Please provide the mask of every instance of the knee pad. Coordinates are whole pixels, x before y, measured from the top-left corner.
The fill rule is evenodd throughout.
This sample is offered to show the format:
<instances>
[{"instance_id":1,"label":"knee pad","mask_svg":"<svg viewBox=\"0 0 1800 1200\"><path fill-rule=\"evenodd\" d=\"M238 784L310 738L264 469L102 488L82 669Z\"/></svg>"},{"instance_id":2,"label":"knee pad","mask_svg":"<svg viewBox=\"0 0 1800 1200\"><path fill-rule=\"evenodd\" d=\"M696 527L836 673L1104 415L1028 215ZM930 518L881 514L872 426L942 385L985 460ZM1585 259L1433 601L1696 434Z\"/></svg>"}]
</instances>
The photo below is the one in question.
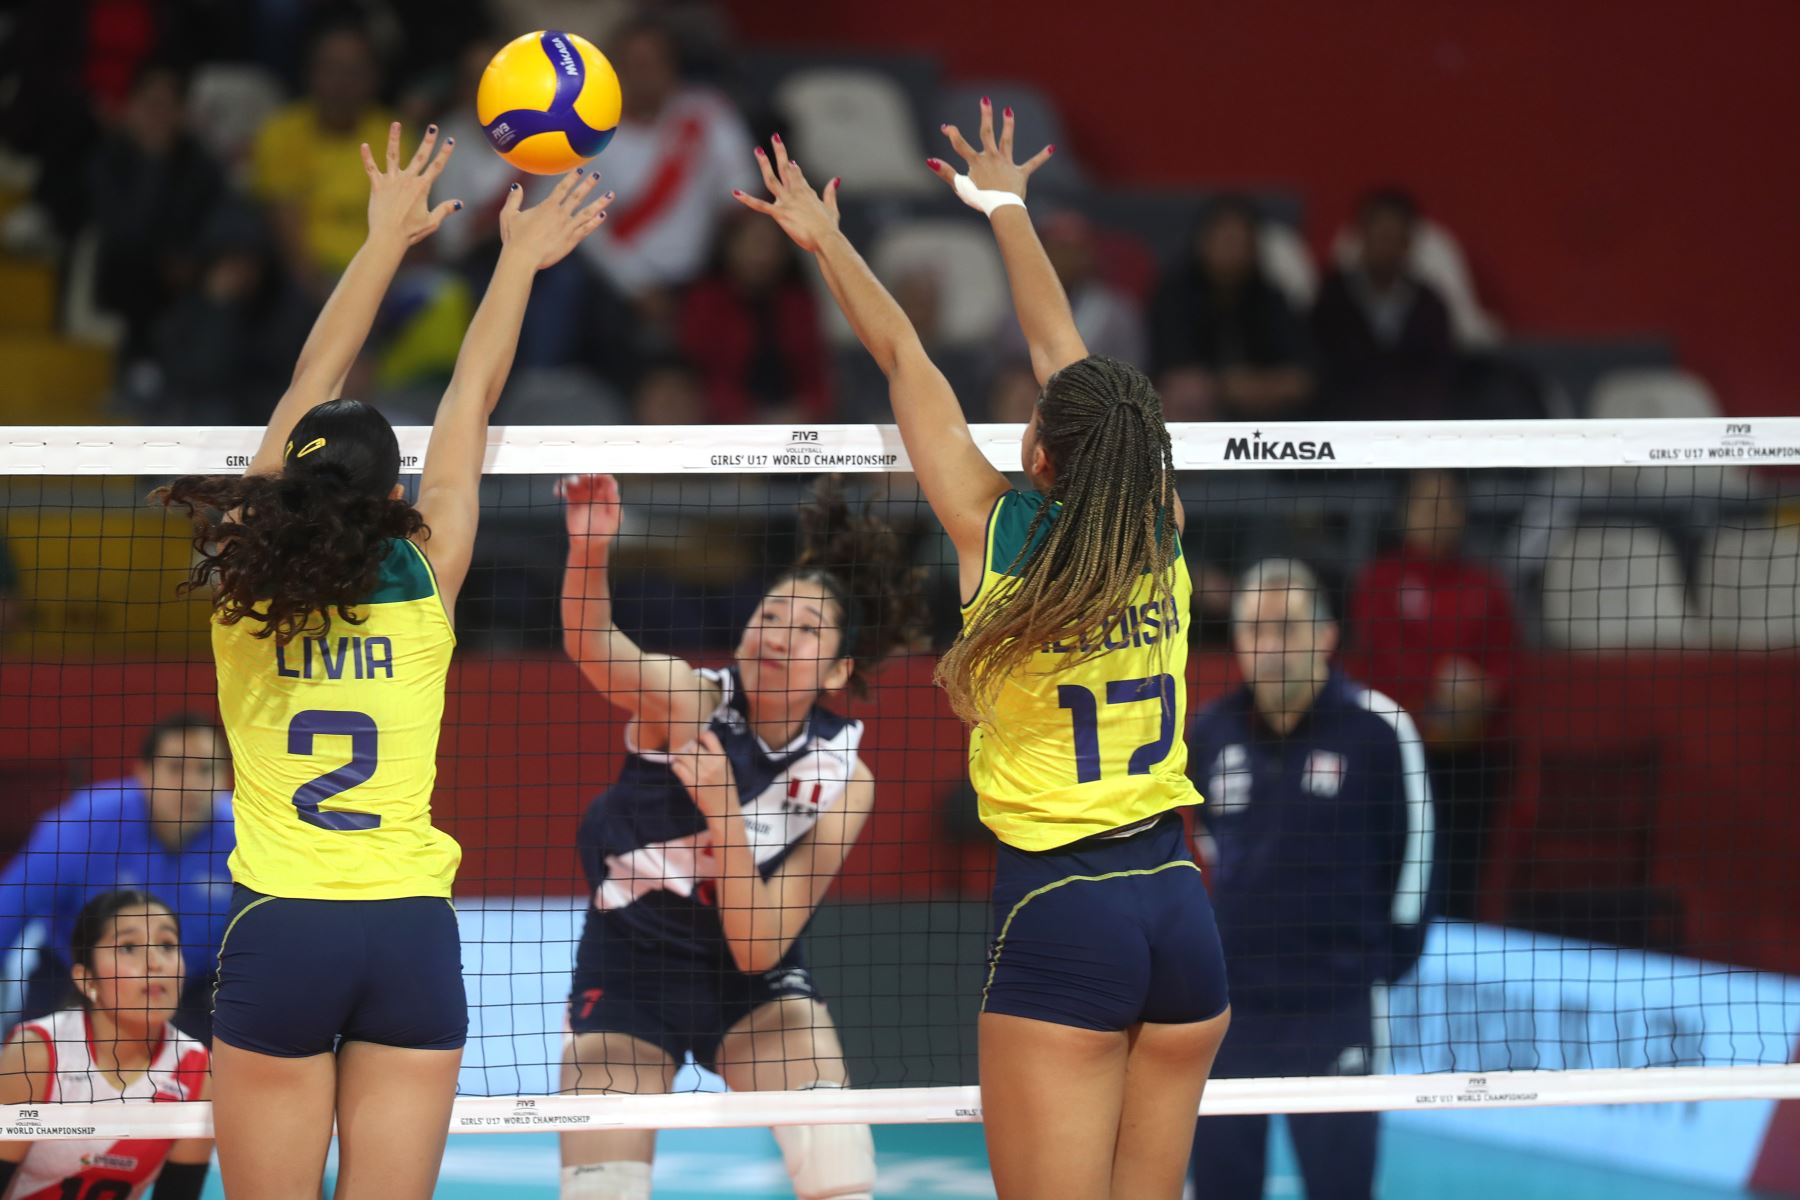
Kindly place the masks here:
<instances>
[{"instance_id":1,"label":"knee pad","mask_svg":"<svg viewBox=\"0 0 1800 1200\"><path fill-rule=\"evenodd\" d=\"M799 1200L867 1200L872 1194L876 1177L872 1134L869 1125L778 1126L772 1129ZM818 1082L799 1090L842 1087L836 1083Z\"/></svg>"},{"instance_id":2,"label":"knee pad","mask_svg":"<svg viewBox=\"0 0 1800 1200\"><path fill-rule=\"evenodd\" d=\"M646 1162L613 1161L564 1167L561 1173L560 1200L651 1200L651 1164Z\"/></svg>"}]
</instances>

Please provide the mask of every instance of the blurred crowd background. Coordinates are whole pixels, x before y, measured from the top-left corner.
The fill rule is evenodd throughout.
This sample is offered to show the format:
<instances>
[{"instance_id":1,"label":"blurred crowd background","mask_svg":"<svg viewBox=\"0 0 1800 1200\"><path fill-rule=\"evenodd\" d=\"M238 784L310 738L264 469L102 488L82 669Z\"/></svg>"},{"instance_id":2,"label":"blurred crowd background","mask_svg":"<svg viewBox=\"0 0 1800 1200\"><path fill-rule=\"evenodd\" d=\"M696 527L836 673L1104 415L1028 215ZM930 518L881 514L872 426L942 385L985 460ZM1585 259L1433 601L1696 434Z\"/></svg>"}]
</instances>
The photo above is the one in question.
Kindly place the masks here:
<instances>
[{"instance_id":1,"label":"blurred crowd background","mask_svg":"<svg viewBox=\"0 0 1800 1200\"><path fill-rule=\"evenodd\" d=\"M1728 416L1745 421L1800 411L1800 238L1791 237L1800 6L1784 3L1446 7L1421 0L1358 6L1240 1L1092 8L1011 0L849 6L814 0L458 0L63 0L14 6L0 23L0 424L256 425L267 418L317 310L365 231L366 182L356 149L401 119L410 144L433 121L459 143L436 194L465 206L408 258L347 389L406 425L428 422L498 250L495 215L516 174L487 148L473 113L478 74L497 47L526 30L566 28L595 40L619 70L625 116L597 165L618 198L601 233L538 282L499 424L801 424L890 420L883 382L799 255L729 192L760 187L750 149L778 130L814 178L843 176L844 226L901 302L975 420L1026 421L1037 395L990 234L925 167L946 120L973 127L982 95L1017 111L1020 147L1058 146L1031 186L1031 210L1091 349L1145 365L1176 421ZM1620 913L1602 937L1670 948L1706 944L1741 961L1790 966L1795 943L1784 925L1755 932L1713 879L1664 878L1657 798L1706 792L1713 804L1772 802L1793 747L1740 706L1791 694L1800 635L1800 488L1791 472L1716 467L1572 471L1183 473L1202 647L1222 650L1234 574L1275 554L1310 562L1345 622L1345 661L1421 718L1445 801L1467 812L1469 892L1488 858L1478 832L1513 811L1512 864L1544 861L1533 830L1567 798L1580 831L1570 862L1607 862ZM0 649L62 663L205 656L201 611L166 616L188 545L130 482L12 480L0 542ZM619 623L654 648L723 654L768 571L791 551L793 481L731 474L704 481L626 480L634 524L616 576ZM554 656L563 540L549 479L487 479L482 540L459 618L465 652ZM910 551L935 571L940 645L955 629L954 573L935 528L910 520ZM56 795L93 749L73 727L32 795ZM1594 889L1595 878L1528 880L1494 868L1505 887ZM1703 720L1703 684L1724 674L1741 692ZM857 481L918 516L904 480ZM1730 765L1678 757L1704 742ZM936 795L905 812L962 812ZM1751 948L1717 949L1729 924Z\"/></svg>"}]
</instances>

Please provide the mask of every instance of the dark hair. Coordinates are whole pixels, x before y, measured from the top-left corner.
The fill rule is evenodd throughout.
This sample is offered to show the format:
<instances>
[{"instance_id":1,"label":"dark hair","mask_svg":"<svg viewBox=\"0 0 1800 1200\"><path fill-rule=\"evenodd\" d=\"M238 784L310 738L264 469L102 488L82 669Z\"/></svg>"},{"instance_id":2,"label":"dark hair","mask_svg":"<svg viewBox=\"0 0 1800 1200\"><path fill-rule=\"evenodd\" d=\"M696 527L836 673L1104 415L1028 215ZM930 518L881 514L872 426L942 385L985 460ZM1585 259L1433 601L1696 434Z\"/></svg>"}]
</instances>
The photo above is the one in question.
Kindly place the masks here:
<instances>
[{"instance_id":1,"label":"dark hair","mask_svg":"<svg viewBox=\"0 0 1800 1200\"><path fill-rule=\"evenodd\" d=\"M149 907L159 908L175 922L179 937L179 918L172 908L155 896L145 891L134 889L120 889L99 894L88 900L75 918L70 945L71 963L93 970L94 966L93 955L114 919L124 910ZM88 998L76 987L73 998L85 1008L88 1004Z\"/></svg>"},{"instance_id":2,"label":"dark hair","mask_svg":"<svg viewBox=\"0 0 1800 1200\"><path fill-rule=\"evenodd\" d=\"M157 756L157 749L164 737L172 733L202 730L216 734L219 726L212 718L198 711L186 710L162 718L150 727L140 744L139 761L147 764Z\"/></svg>"},{"instance_id":3,"label":"dark hair","mask_svg":"<svg viewBox=\"0 0 1800 1200\"><path fill-rule=\"evenodd\" d=\"M1202 206L1195 223L1195 232L1199 235L1210 233L1220 222L1231 219L1239 220L1248 226L1253 233L1259 229L1263 222L1262 213L1253 200L1239 193L1222 193L1207 200Z\"/></svg>"},{"instance_id":4,"label":"dark hair","mask_svg":"<svg viewBox=\"0 0 1800 1200\"><path fill-rule=\"evenodd\" d=\"M927 630L927 608L923 590L923 570L908 566L898 535L886 521L868 510L853 512L844 494L840 476L826 475L815 484L811 497L799 510L800 551L794 564L772 583L809 582L822 586L840 612L839 658L850 657L854 666L847 685L853 696L866 696L868 676L891 654L916 643Z\"/></svg>"},{"instance_id":5,"label":"dark hair","mask_svg":"<svg viewBox=\"0 0 1800 1200\"><path fill-rule=\"evenodd\" d=\"M249 617L263 624L255 634L284 644L303 631L323 637L334 615L354 625L364 620L350 610L373 594L393 541L428 532L421 514L406 500L389 498L398 477L399 449L392 427L377 410L356 400L338 399L316 406L301 418L288 438L280 473L238 476L186 476L152 494L165 505L184 507L193 524L197 561L180 592L212 586L218 619L229 626Z\"/></svg>"},{"instance_id":6,"label":"dark hair","mask_svg":"<svg viewBox=\"0 0 1800 1200\"><path fill-rule=\"evenodd\" d=\"M960 637L940 659L935 674L957 713L968 721L986 721L1002 682L1048 643L1089 644L1092 650L1069 652L1062 665L1072 665L1104 652L1103 637L1083 637L1130 602L1142 576L1149 573L1162 603L1174 604L1170 575L1176 552L1172 450L1157 392L1143 373L1131 365L1103 356L1090 356L1060 369L1047 383L1038 404L1039 440L1054 470L1054 480L1007 572L1009 581L969 622Z\"/></svg>"},{"instance_id":7,"label":"dark hair","mask_svg":"<svg viewBox=\"0 0 1800 1200\"><path fill-rule=\"evenodd\" d=\"M1416 221L1421 215L1421 209L1415 196L1407 190L1397 186L1388 185L1374 188L1365 193L1358 205L1358 220L1365 222L1383 214L1395 215L1410 224Z\"/></svg>"}]
</instances>

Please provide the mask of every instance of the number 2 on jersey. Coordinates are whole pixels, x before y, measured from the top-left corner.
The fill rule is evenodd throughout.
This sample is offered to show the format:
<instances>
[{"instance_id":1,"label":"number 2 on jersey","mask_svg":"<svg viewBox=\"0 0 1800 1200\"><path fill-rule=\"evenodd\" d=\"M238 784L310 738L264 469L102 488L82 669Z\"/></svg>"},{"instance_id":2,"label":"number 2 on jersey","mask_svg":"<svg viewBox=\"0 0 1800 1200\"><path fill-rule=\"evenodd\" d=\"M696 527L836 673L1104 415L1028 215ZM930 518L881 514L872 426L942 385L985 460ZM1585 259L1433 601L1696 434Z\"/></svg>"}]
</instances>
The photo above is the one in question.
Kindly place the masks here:
<instances>
[{"instance_id":1,"label":"number 2 on jersey","mask_svg":"<svg viewBox=\"0 0 1800 1200\"><path fill-rule=\"evenodd\" d=\"M1171 750L1175 733L1175 681L1171 674L1113 681L1106 684L1106 704L1110 706L1158 700L1161 707L1159 734L1156 740L1138 747L1130 756L1127 771L1129 775L1147 775ZM1102 777L1099 729L1099 705L1093 691L1084 685L1067 684L1058 686L1059 706L1071 712L1078 783L1096 782Z\"/></svg>"},{"instance_id":2,"label":"number 2 on jersey","mask_svg":"<svg viewBox=\"0 0 1800 1200\"><path fill-rule=\"evenodd\" d=\"M288 729L288 754L310 757L317 736L348 736L351 740L351 761L308 782L295 791L293 801L303 822L328 830L341 831L367 830L379 827L382 819L376 814L347 810L322 811L320 804L371 779L377 766L378 730L372 718L365 713L329 710L305 710L294 715Z\"/></svg>"}]
</instances>

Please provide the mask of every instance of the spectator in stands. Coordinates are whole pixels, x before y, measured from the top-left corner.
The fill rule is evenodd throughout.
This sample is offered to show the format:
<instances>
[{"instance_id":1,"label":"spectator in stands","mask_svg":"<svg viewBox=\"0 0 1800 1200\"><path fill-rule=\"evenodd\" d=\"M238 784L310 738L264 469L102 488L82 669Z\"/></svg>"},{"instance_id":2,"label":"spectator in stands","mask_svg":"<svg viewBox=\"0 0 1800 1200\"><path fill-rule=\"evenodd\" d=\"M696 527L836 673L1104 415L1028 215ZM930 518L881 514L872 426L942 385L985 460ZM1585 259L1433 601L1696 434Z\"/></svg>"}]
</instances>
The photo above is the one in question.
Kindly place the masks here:
<instances>
[{"instance_id":1,"label":"spectator in stands","mask_svg":"<svg viewBox=\"0 0 1800 1200\"><path fill-rule=\"evenodd\" d=\"M1412 275L1408 263L1420 213L1415 200L1404 191L1390 188L1371 192L1359 208L1360 252L1352 265L1332 271L1325 279L1313 312L1313 329L1321 364L1322 415L1332 419L1428 419L1446 417L1455 360L1455 347L1448 308L1432 288Z\"/></svg>"},{"instance_id":2,"label":"spectator in stands","mask_svg":"<svg viewBox=\"0 0 1800 1200\"><path fill-rule=\"evenodd\" d=\"M367 142L379 162L386 151L391 114L380 104L381 72L375 49L366 31L352 23L326 26L313 41L308 61L305 97L281 110L264 125L253 147L252 181L255 192L274 209L278 242L291 274L309 291L322 297L361 245L366 235L368 180L359 161L358 145ZM410 158L413 145L402 152Z\"/></svg>"},{"instance_id":3,"label":"spectator in stands","mask_svg":"<svg viewBox=\"0 0 1800 1200\"><path fill-rule=\"evenodd\" d=\"M1353 682L1329 665L1338 634L1315 574L1297 560L1264 560L1243 576L1233 610L1233 647L1245 684L1202 710L1192 726L1190 763L1206 803L1196 812L1231 986L1232 1028L1217 1058L1213 1078L1366 1074L1375 1070L1377 988L1406 974L1421 953L1430 880L1432 804L1417 733L1408 715L1390 700ZM1309 1200L1370 1200L1379 1132L1375 1113L1293 1115L1288 1122ZM1267 1117L1207 1117L1198 1122L1193 1165L1197 1193L1211 1200L1259 1200L1264 1194Z\"/></svg>"},{"instance_id":4,"label":"spectator in stands","mask_svg":"<svg viewBox=\"0 0 1800 1200\"><path fill-rule=\"evenodd\" d=\"M158 423L252 424L265 419L289 381L294 363L318 308L288 276L262 214L242 204L225 204L216 211L199 244L200 268L197 286L182 297L155 328L152 365L127 384L134 404Z\"/></svg>"},{"instance_id":5,"label":"spectator in stands","mask_svg":"<svg viewBox=\"0 0 1800 1200\"><path fill-rule=\"evenodd\" d=\"M1171 420L1218 419L1251 420L1301 416L1313 385L1305 326L1280 290L1269 281L1259 266L1257 242L1260 215L1247 199L1229 196L1213 201L1201 214L1187 259L1162 275L1150 306L1151 368Z\"/></svg>"},{"instance_id":6,"label":"spectator in stands","mask_svg":"<svg viewBox=\"0 0 1800 1200\"><path fill-rule=\"evenodd\" d=\"M731 215L723 226L713 268L687 291L681 302L679 324L681 349L704 375L709 421L719 423L827 421L833 416L827 357L813 292L803 278L794 248L778 226L747 211Z\"/></svg>"},{"instance_id":7,"label":"spectator in stands","mask_svg":"<svg viewBox=\"0 0 1800 1200\"><path fill-rule=\"evenodd\" d=\"M1398 548L1369 562L1354 589L1350 614L1355 663L1366 679L1418 717L1441 818L1439 839L1446 912L1457 917L1478 916L1480 874L1497 805L1511 784L1511 757L1508 715L1516 672L1518 632L1509 589L1493 571L1463 553L1468 501L1463 479L1453 471L1427 470L1411 475L1402 503L1402 539Z\"/></svg>"},{"instance_id":8,"label":"spectator in stands","mask_svg":"<svg viewBox=\"0 0 1800 1200\"><path fill-rule=\"evenodd\" d=\"M699 425L706 421L707 399L704 381L692 363L677 353L661 356L645 365L633 394L632 407L634 420L639 424Z\"/></svg>"},{"instance_id":9,"label":"spectator in stands","mask_svg":"<svg viewBox=\"0 0 1800 1200\"><path fill-rule=\"evenodd\" d=\"M212 980L232 891L227 859L235 844L228 796L229 766L224 739L213 720L195 713L179 713L162 719L146 734L134 774L80 791L38 823L24 847L0 872L0 954L15 946L32 923L47 922L35 969L27 982L23 1019L33 1019L61 1008L72 985L66 953L75 917L92 896L124 887L148 890L168 901L181 920L187 981L175 1021L179 1028L204 1041L209 1036Z\"/></svg>"},{"instance_id":10,"label":"spectator in stands","mask_svg":"<svg viewBox=\"0 0 1800 1200\"><path fill-rule=\"evenodd\" d=\"M1095 228L1078 212L1056 210L1038 219L1037 226L1042 243L1069 299L1077 328L1090 352L1138 365L1144 362L1146 336L1143 319L1133 298L1104 281L1099 272ZM1008 314L999 327L998 349L1003 358L1020 358L1028 355L1026 341L1017 320Z\"/></svg>"},{"instance_id":11,"label":"spectator in stands","mask_svg":"<svg viewBox=\"0 0 1800 1200\"><path fill-rule=\"evenodd\" d=\"M123 355L130 362L148 353L152 326L179 293L193 284L198 268L198 239L226 187L223 171L185 127L185 78L167 63L151 63L142 70L133 85L120 120L97 151L88 168L89 206L98 239L95 287L98 304L119 314L127 324Z\"/></svg>"},{"instance_id":12,"label":"spectator in stands","mask_svg":"<svg viewBox=\"0 0 1800 1200\"><path fill-rule=\"evenodd\" d=\"M619 197L600 233L583 244L582 251L622 292L640 301L690 282L702 271L724 215L733 208L732 191L757 185L751 138L741 117L722 96L709 90L683 85L677 40L666 26L645 17L623 26L614 37L608 53L620 76L624 105L620 125L599 164L605 186Z\"/></svg>"}]
</instances>

